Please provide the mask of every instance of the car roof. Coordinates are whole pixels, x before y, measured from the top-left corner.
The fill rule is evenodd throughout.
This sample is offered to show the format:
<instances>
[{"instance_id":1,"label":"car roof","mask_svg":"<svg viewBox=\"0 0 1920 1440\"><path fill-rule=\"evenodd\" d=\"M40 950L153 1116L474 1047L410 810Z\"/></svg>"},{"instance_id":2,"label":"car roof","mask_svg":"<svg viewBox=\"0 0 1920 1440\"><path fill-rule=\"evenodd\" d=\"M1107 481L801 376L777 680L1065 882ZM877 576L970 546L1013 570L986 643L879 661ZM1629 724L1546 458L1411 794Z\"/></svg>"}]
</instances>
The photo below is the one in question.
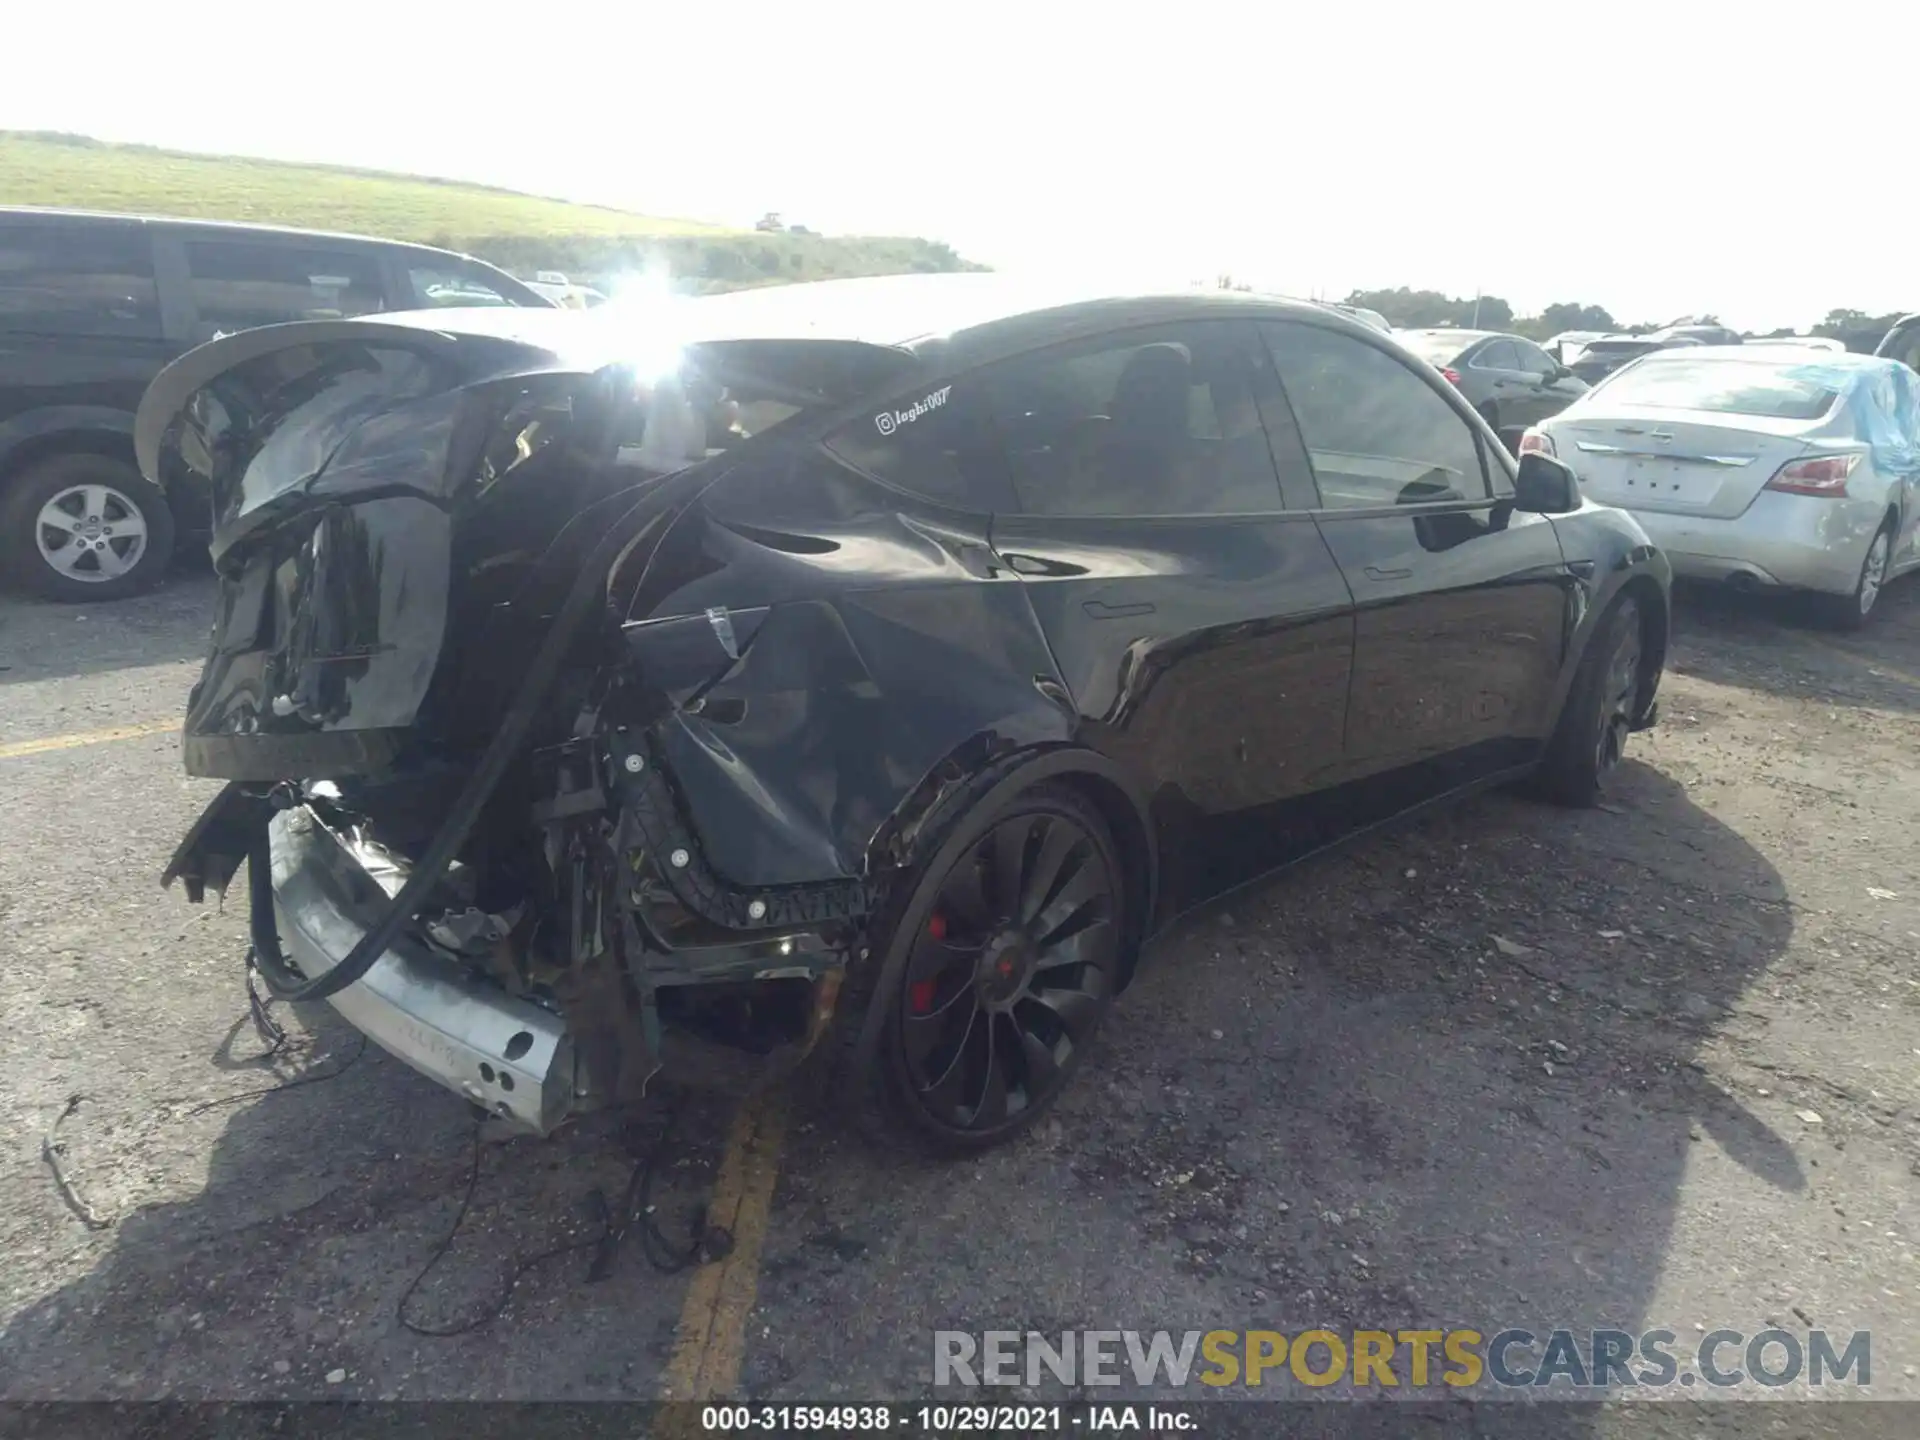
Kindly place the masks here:
<instances>
[{"instance_id":1,"label":"car roof","mask_svg":"<svg viewBox=\"0 0 1920 1440\"><path fill-rule=\"evenodd\" d=\"M101 222L155 227L227 231L303 238L337 244L341 242L392 249L410 250L433 255L447 255L460 253L418 243L350 233L325 231L250 222L50 207L0 206L0 221L20 218L51 223L60 220Z\"/></svg>"},{"instance_id":2,"label":"car roof","mask_svg":"<svg viewBox=\"0 0 1920 1440\"><path fill-rule=\"evenodd\" d=\"M695 298L687 303L687 322L701 339L818 339L851 341L913 350L935 341L986 342L993 333L1044 325L1067 331L1096 324L1102 328L1181 317L1261 313L1321 317L1360 333L1379 333L1328 305L1259 293L1203 289L1131 288L995 272L962 272L855 278L763 287Z\"/></svg>"}]
</instances>

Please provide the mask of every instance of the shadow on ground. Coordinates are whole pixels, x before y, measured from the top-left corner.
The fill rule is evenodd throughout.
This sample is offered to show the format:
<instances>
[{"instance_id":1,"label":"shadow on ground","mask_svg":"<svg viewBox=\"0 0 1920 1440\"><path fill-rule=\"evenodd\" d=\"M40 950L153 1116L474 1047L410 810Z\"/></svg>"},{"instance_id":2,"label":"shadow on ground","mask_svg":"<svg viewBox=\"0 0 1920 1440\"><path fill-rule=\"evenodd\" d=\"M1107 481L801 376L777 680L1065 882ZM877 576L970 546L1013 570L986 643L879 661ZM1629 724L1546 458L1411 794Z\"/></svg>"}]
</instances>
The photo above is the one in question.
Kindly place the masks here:
<instances>
[{"instance_id":1,"label":"shadow on ground","mask_svg":"<svg viewBox=\"0 0 1920 1440\"><path fill-rule=\"evenodd\" d=\"M1884 593L1875 615L1862 631L1841 634L1814 615L1803 596L1744 594L1723 586L1684 583L1675 588L1675 643L1669 663L1672 670L1728 686L1837 704L1912 712L1920 711L1920 575L1899 580Z\"/></svg>"},{"instance_id":2,"label":"shadow on ground","mask_svg":"<svg viewBox=\"0 0 1920 1440\"><path fill-rule=\"evenodd\" d=\"M1295 872L1164 941L1120 1005L1057 1116L1010 1150L957 1166L871 1159L845 1139L831 1101L815 1106L810 1139L791 1153L768 1251L744 1388L755 1398L904 1393L953 1400L931 1386L933 1331L1119 1329L1500 1328L1691 1327L1649 1312L1688 1167L1708 1139L1760 1187L1795 1195L1807 1182L1784 1140L1689 1063L1756 974L1785 950L1793 925L1782 882L1767 861L1655 769L1629 763L1611 809L1571 814L1498 794ZM1553 1433L1597 1433L1571 1413Z\"/></svg>"},{"instance_id":3,"label":"shadow on ground","mask_svg":"<svg viewBox=\"0 0 1920 1440\"><path fill-rule=\"evenodd\" d=\"M1686 1326L1649 1311L1689 1161L1706 1139L1758 1184L1789 1195L1806 1182L1783 1140L1688 1063L1793 931L1783 884L1765 859L1653 769L1628 765L1612 809L1570 814L1498 794L1276 880L1162 942L1117 1010L1058 1114L1009 1150L941 1166L874 1153L846 1134L845 1112L818 1086L795 1120L746 1342L741 1391L755 1399L956 1398L930 1386L934 1330L1441 1328ZM533 1271L498 1322L454 1339L424 1339L395 1324L394 1306L453 1222L468 1171L471 1125L459 1103L373 1050L336 1079L195 1117L179 1105L82 1115L67 1135L81 1180L152 1165L205 1177L193 1194L125 1213L83 1275L24 1309L6 1332L6 1398L649 1398L670 1353L684 1279L657 1275L629 1248L610 1281L586 1285L578 1253ZM474 1207L446 1262L416 1297L417 1318L439 1324L484 1312L515 1259L593 1233L580 1201L593 1188L617 1195L628 1164L602 1128L485 1149ZM707 1188L721 1123L696 1121L660 1202L665 1223ZM337 1064L355 1038L321 1006L302 1065ZM209 1068L209 1089L245 1088L242 1074ZM230 1057L224 1022L209 1022L208 1047ZM1554 1433L1602 1433L1572 1414Z\"/></svg>"},{"instance_id":4,"label":"shadow on ground","mask_svg":"<svg viewBox=\"0 0 1920 1440\"><path fill-rule=\"evenodd\" d=\"M190 1198L135 1208L115 1218L89 1273L23 1311L4 1332L0 1400L170 1399L201 1400L504 1398L653 1399L672 1342L686 1277L654 1271L631 1233L606 1280L588 1283L593 1241L605 1232L589 1201L594 1191L616 1204L631 1177L636 1141L658 1133L665 1116L601 1117L556 1139L479 1143L470 1110L369 1045L325 1006L312 1006L281 1077L320 1080L196 1116L200 1096L129 1113L125 1102L84 1105L61 1131L69 1171L88 1202L110 1211L115 1172L160 1164L205 1178ZM709 1191L725 1118L699 1100L677 1124L655 1192L658 1224L671 1236L684 1234L694 1205ZM451 1338L416 1335L397 1323L397 1305L454 1225L476 1153L480 1167L471 1206L450 1249L408 1302L408 1317L427 1328L451 1328L492 1315L515 1266L560 1244L577 1246L528 1269L497 1318ZM238 1037L222 1031L204 1089L208 1095L249 1093L276 1077L233 1060L257 1042L250 1026Z\"/></svg>"}]
</instances>

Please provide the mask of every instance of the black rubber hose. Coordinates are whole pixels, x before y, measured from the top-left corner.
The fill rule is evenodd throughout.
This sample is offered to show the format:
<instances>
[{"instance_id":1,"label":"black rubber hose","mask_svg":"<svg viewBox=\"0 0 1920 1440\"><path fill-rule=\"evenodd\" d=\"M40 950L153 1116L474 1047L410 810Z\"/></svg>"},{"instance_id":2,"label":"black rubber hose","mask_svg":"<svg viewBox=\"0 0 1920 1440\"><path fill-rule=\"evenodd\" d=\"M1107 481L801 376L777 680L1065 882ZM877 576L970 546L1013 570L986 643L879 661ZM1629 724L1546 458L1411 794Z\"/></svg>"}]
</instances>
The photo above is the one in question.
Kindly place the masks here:
<instances>
[{"instance_id":1,"label":"black rubber hose","mask_svg":"<svg viewBox=\"0 0 1920 1440\"><path fill-rule=\"evenodd\" d=\"M280 949L273 911L269 844L263 832L249 855L250 915L257 962L266 984L277 998L287 1001L324 999L357 982L386 950L455 857L496 786L519 751L568 652L573 634L605 582L604 569L613 551L633 540L616 521L587 557L507 715L412 874L371 929L367 931L344 960L320 976L303 979L291 972Z\"/></svg>"}]
</instances>

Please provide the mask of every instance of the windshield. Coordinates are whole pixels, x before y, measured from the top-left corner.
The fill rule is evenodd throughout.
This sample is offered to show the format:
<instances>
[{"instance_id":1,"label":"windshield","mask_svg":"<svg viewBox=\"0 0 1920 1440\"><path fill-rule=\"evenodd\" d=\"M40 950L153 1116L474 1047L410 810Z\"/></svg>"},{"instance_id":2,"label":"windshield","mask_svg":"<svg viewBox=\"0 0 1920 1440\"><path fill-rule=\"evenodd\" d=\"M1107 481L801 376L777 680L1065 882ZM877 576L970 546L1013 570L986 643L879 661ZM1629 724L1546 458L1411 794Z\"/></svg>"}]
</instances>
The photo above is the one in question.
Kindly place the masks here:
<instances>
[{"instance_id":1,"label":"windshield","mask_svg":"<svg viewBox=\"0 0 1920 1440\"><path fill-rule=\"evenodd\" d=\"M1437 366L1445 365L1457 359L1473 340L1456 334L1415 331L1417 332L1401 332L1400 339L1418 356Z\"/></svg>"},{"instance_id":2,"label":"windshield","mask_svg":"<svg viewBox=\"0 0 1920 1440\"><path fill-rule=\"evenodd\" d=\"M1622 372L1604 388L1609 402L1780 419L1813 420L1825 415L1836 399L1836 390L1789 373L1806 361L1785 360L1778 366L1742 360L1661 359L1648 361Z\"/></svg>"},{"instance_id":3,"label":"windshield","mask_svg":"<svg viewBox=\"0 0 1920 1440\"><path fill-rule=\"evenodd\" d=\"M1602 339L1587 342L1584 347L1584 353L1599 355L1631 355L1645 352L1657 347L1657 342L1641 339L1610 340Z\"/></svg>"}]
</instances>

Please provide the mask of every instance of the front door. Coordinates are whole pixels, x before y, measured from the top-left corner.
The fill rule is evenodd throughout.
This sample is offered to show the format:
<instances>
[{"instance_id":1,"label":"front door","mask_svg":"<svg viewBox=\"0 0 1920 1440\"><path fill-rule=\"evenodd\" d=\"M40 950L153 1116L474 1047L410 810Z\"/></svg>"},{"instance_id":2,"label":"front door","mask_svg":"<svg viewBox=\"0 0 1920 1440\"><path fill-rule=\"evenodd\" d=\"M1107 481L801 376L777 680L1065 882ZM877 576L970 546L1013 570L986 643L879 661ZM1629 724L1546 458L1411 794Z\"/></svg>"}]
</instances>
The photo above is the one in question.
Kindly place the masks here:
<instances>
[{"instance_id":1,"label":"front door","mask_svg":"<svg viewBox=\"0 0 1920 1440\"><path fill-rule=\"evenodd\" d=\"M1536 757L1552 720L1552 701L1566 643L1570 585L1557 537L1546 518L1512 511L1509 474L1459 404L1382 345L1305 321L1269 323L1264 332L1318 485L1318 525L1355 597L1355 652L1344 745L1353 820L1373 819Z\"/></svg>"},{"instance_id":2,"label":"front door","mask_svg":"<svg viewBox=\"0 0 1920 1440\"><path fill-rule=\"evenodd\" d=\"M981 372L1011 469L1017 512L995 516L991 541L1004 562L1020 576L1082 718L1083 737L1130 772L1151 800L1161 837L1163 914L1176 911L1321 844L1308 798L1344 764L1344 715L1350 668L1352 622L1348 589L1310 513L1287 511L1260 418L1259 396L1273 378L1252 323L1212 321L1130 330L1017 358Z\"/></svg>"}]
</instances>

